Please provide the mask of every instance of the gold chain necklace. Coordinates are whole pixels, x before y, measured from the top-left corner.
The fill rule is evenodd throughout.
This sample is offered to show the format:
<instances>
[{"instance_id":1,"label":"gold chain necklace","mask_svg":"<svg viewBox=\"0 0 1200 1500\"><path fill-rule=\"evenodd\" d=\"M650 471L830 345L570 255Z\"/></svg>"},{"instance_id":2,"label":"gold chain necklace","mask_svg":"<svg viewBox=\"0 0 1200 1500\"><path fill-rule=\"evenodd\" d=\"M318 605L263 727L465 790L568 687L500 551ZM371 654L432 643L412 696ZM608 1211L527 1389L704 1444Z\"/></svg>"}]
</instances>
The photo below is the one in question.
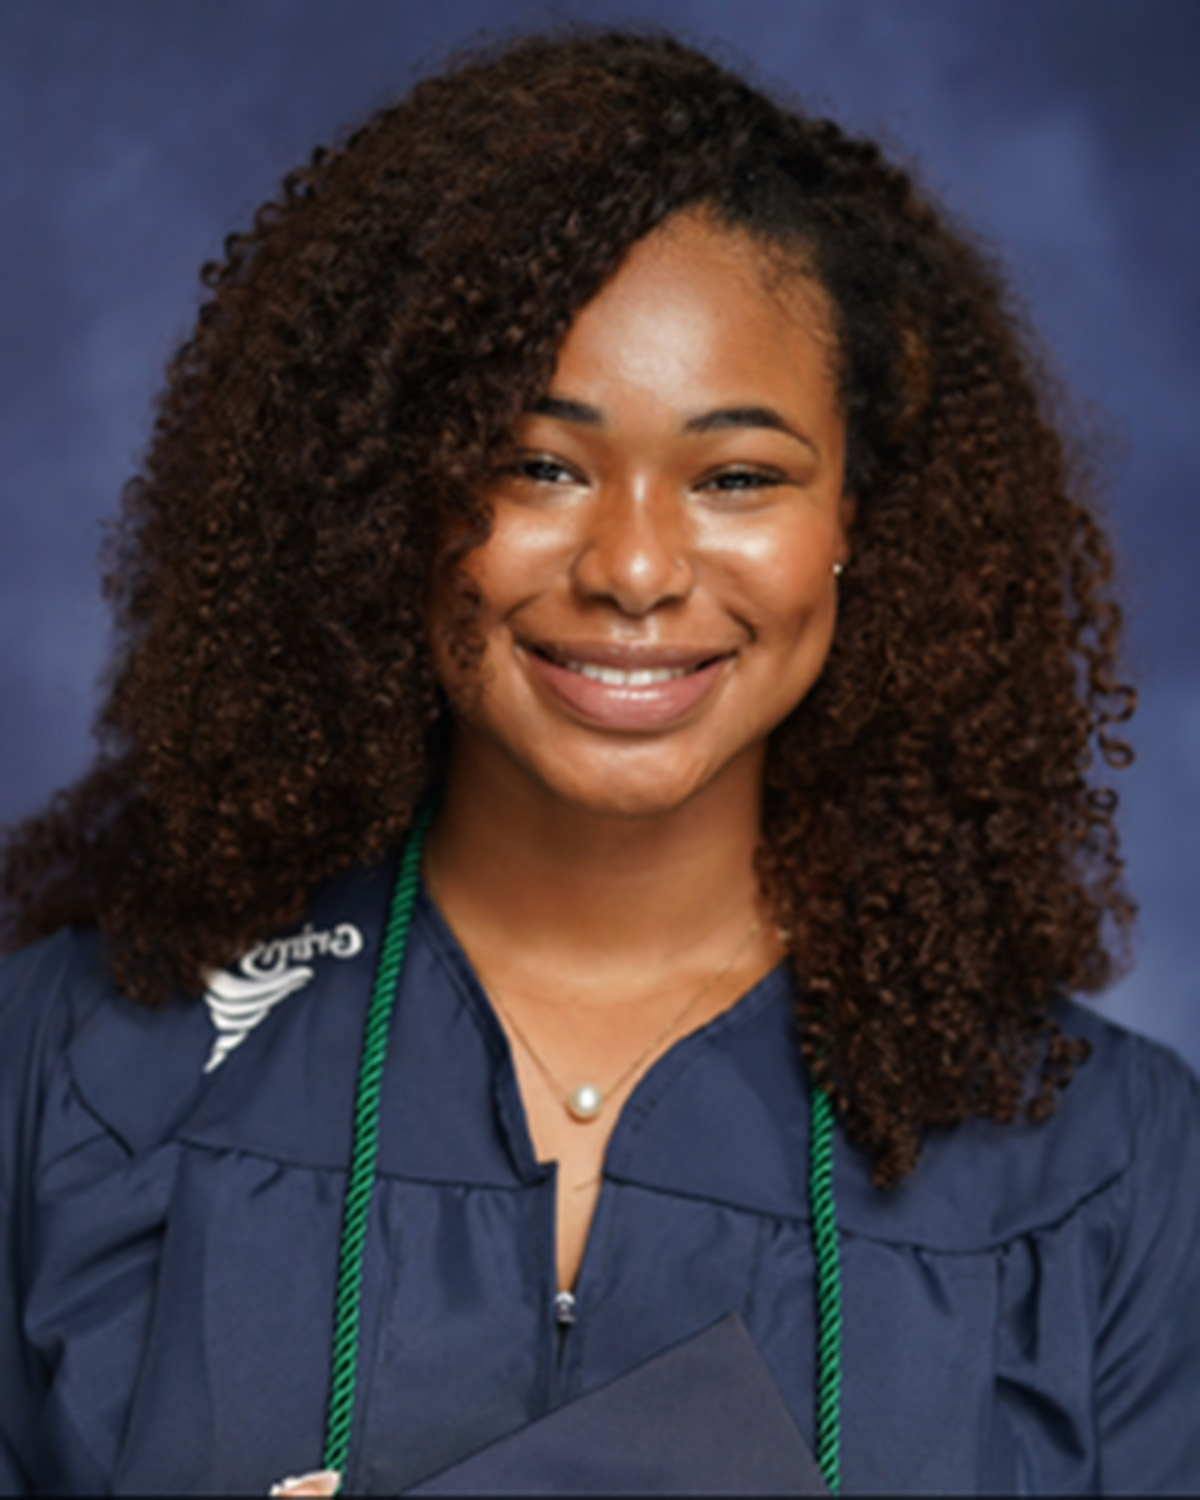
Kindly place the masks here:
<instances>
[{"instance_id":1,"label":"gold chain necklace","mask_svg":"<svg viewBox=\"0 0 1200 1500\"><path fill-rule=\"evenodd\" d=\"M621 1074L605 1088L588 1081L570 1089L558 1079L530 1041L502 1000L494 984L489 982L484 985L505 1023L557 1096L570 1117L581 1123L591 1122L601 1114L610 1096L617 1093L626 1082L635 1075L669 1037L681 1026L702 1000L725 976L742 955L761 928L761 921L756 919L735 949L689 998L685 1005Z\"/></svg>"}]
</instances>

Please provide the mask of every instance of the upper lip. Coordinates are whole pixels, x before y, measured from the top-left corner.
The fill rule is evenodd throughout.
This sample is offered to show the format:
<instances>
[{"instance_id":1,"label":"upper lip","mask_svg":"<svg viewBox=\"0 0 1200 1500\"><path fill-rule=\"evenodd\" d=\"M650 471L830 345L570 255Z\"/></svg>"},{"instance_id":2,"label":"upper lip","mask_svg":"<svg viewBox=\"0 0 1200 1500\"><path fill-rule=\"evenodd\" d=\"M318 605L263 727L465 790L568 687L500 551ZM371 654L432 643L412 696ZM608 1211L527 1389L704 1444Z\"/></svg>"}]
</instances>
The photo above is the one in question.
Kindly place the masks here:
<instances>
[{"instance_id":1,"label":"upper lip","mask_svg":"<svg viewBox=\"0 0 1200 1500\"><path fill-rule=\"evenodd\" d=\"M629 672L652 670L689 670L733 653L728 648L702 647L648 643L642 644L596 641L560 641L530 640L522 643L526 648L540 653L558 662L607 667Z\"/></svg>"}]
</instances>

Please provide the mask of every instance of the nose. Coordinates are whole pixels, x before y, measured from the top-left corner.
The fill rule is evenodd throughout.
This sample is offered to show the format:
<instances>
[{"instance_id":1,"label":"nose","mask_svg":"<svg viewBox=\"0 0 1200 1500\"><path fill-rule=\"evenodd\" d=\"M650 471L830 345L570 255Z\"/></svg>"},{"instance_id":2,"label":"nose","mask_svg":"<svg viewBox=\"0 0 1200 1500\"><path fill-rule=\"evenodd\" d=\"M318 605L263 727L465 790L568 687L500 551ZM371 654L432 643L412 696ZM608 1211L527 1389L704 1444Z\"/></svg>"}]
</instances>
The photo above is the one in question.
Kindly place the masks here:
<instances>
[{"instance_id":1,"label":"nose","mask_svg":"<svg viewBox=\"0 0 1200 1500\"><path fill-rule=\"evenodd\" d=\"M577 593L590 600L607 600L624 614L639 618L666 604L686 599L694 583L685 498L666 483L626 481L603 488L590 509L588 528L574 562L572 580Z\"/></svg>"}]
</instances>

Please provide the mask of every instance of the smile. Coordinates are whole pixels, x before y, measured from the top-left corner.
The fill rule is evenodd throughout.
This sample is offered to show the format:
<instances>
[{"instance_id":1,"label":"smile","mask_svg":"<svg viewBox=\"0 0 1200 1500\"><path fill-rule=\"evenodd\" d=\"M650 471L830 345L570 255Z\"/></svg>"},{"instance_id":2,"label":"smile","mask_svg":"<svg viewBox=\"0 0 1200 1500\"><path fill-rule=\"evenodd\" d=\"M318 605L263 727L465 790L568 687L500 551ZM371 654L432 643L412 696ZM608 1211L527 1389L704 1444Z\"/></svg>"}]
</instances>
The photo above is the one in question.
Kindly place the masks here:
<instances>
[{"instance_id":1,"label":"smile","mask_svg":"<svg viewBox=\"0 0 1200 1500\"><path fill-rule=\"evenodd\" d=\"M686 676L698 668L669 668L624 670L567 660L560 664L566 668L592 680L614 687L640 688Z\"/></svg>"},{"instance_id":2,"label":"smile","mask_svg":"<svg viewBox=\"0 0 1200 1500\"><path fill-rule=\"evenodd\" d=\"M638 650L616 646L587 647L586 651L530 644L519 651L532 678L559 710L594 727L615 732L646 734L670 730L690 719L724 678L736 653L663 647Z\"/></svg>"}]
</instances>

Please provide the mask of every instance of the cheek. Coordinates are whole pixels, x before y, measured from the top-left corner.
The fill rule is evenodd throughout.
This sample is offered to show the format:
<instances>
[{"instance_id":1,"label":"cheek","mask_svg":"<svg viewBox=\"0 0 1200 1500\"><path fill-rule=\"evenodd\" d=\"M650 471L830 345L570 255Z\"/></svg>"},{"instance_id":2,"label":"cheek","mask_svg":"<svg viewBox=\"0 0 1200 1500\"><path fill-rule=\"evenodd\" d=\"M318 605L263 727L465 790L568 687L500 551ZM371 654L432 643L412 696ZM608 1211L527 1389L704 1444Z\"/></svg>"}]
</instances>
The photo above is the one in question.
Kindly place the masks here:
<instances>
[{"instance_id":1,"label":"cheek","mask_svg":"<svg viewBox=\"0 0 1200 1500\"><path fill-rule=\"evenodd\" d=\"M489 540L464 560L464 570L478 592L485 624L492 624L509 616L530 600L554 591L569 575L570 535L558 518L524 515L505 517L502 513L496 517Z\"/></svg>"},{"instance_id":2,"label":"cheek","mask_svg":"<svg viewBox=\"0 0 1200 1500\"><path fill-rule=\"evenodd\" d=\"M459 566L459 584L448 583L432 592L427 614L435 673L460 719L477 725L511 705L513 622L528 605L559 592L569 571L564 561L563 528L523 512L508 517L499 512L487 541L464 557ZM460 622L458 633L469 644L466 650L456 650L445 634L452 622Z\"/></svg>"},{"instance_id":3,"label":"cheek","mask_svg":"<svg viewBox=\"0 0 1200 1500\"><path fill-rule=\"evenodd\" d=\"M810 628L818 629L827 616L831 621L836 601L836 582L832 571L836 542L834 537L806 528L798 534L769 532L741 538L737 546L721 549L720 564L724 573L727 604L760 639L786 644L806 636Z\"/></svg>"}]
</instances>

